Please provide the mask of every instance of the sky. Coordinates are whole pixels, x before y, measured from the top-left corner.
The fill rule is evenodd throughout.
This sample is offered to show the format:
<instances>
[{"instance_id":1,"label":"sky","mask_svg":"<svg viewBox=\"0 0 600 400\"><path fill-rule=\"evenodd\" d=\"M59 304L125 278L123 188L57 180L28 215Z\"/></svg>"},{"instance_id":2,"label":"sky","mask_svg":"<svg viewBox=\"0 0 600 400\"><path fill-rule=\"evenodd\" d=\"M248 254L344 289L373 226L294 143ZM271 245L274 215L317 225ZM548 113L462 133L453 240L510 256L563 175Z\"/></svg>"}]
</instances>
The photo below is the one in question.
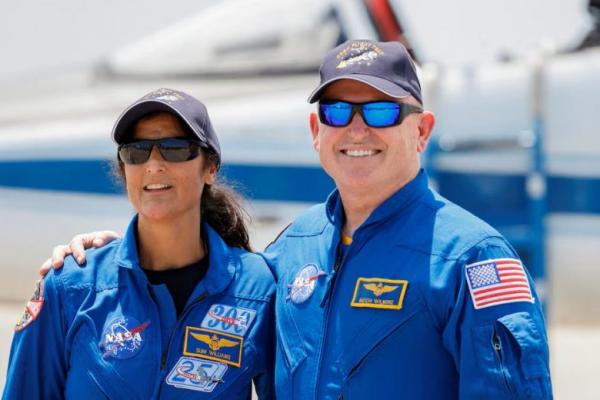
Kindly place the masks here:
<instances>
[{"instance_id":1,"label":"sky","mask_svg":"<svg viewBox=\"0 0 600 400\"><path fill-rule=\"evenodd\" d=\"M414 47L420 50L422 59L434 60L443 64L465 64L497 60L499 52L504 57L525 57L534 52L557 51L572 48L584 38L592 24L587 7L589 0L458 0L450 1L428 0L390 0L400 11L404 18L402 22Z\"/></svg>"},{"instance_id":2,"label":"sky","mask_svg":"<svg viewBox=\"0 0 600 400\"><path fill-rule=\"evenodd\" d=\"M146 35L180 20L222 0L172 0L168 2L156 0L26 0L18 1L0 0L0 83L21 79L37 74L48 75L93 64L111 52ZM401 10L403 23L410 33L413 46L421 48L421 55L430 60L440 60L447 63L474 62L494 57L499 47L508 55L518 55L521 51L543 46L568 47L582 38L590 24L585 10L588 0L460 0L450 1L428 0L389 0ZM351 0L333 0L341 2Z\"/></svg>"},{"instance_id":3,"label":"sky","mask_svg":"<svg viewBox=\"0 0 600 400\"><path fill-rule=\"evenodd\" d=\"M21 0L0 0L0 82L27 77L33 73L60 72L66 68L75 68L88 65L102 59L103 55L125 44L138 39L156 30L179 20L190 14L202 9L208 1L216 2L220 0L172 0L166 1L148 0Z\"/></svg>"}]
</instances>

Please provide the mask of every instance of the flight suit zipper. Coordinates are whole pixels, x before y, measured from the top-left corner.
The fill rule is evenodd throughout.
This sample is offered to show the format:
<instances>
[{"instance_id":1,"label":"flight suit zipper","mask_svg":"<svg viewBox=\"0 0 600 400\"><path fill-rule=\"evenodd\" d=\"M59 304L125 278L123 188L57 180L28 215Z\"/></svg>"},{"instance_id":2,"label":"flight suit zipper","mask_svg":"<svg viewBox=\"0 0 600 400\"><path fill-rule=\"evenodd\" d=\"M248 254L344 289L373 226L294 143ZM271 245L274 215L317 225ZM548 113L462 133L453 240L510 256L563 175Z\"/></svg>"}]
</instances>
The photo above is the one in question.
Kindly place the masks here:
<instances>
[{"instance_id":1,"label":"flight suit zipper","mask_svg":"<svg viewBox=\"0 0 600 400\"><path fill-rule=\"evenodd\" d=\"M337 279L337 274L343 260L342 252L339 243L336 248L336 255L332 272L331 278L329 279L325 293L320 305L323 308L328 307L330 295L333 289L335 282Z\"/></svg>"},{"instance_id":2,"label":"flight suit zipper","mask_svg":"<svg viewBox=\"0 0 600 400\"><path fill-rule=\"evenodd\" d=\"M325 315L323 326L323 333L321 336L321 341L319 351L319 358L316 370L317 370L317 376L315 384L315 394L317 394L319 390L319 379L322 367L323 347L327 333L330 308L330 298L333 292L337 278L337 274L340 269L342 264L351 249L349 247L344 255L341 249L341 242L338 242L336 249L336 254L331 279L329 280L325 295L320 306L325 308L324 317Z\"/></svg>"},{"instance_id":3,"label":"flight suit zipper","mask_svg":"<svg viewBox=\"0 0 600 400\"><path fill-rule=\"evenodd\" d=\"M505 387L508 393L512 394L512 390L508 380L506 374L503 358L502 349L502 344L500 338L495 330L492 337L492 344L496 358L498 362L502 376Z\"/></svg>"},{"instance_id":4,"label":"flight suit zipper","mask_svg":"<svg viewBox=\"0 0 600 400\"><path fill-rule=\"evenodd\" d=\"M166 365L168 358L169 351L171 346L171 342L175 332L177 331L180 324L185 318L189 312L195 305L204 300L208 296L208 292L203 292L186 307L180 316L177 320L175 325L169 334L166 347L163 351L161 357L160 369L163 371Z\"/></svg>"}]
</instances>

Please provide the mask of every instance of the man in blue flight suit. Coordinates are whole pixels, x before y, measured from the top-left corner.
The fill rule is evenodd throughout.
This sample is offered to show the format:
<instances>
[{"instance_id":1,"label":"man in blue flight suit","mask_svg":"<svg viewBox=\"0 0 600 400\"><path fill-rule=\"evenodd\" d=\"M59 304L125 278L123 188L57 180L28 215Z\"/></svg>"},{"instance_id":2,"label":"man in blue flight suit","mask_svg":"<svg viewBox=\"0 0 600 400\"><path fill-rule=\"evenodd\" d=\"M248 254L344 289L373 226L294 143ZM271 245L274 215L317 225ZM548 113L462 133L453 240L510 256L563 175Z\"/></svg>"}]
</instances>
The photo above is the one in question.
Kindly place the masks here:
<instances>
[{"instance_id":1,"label":"man in blue flight suit","mask_svg":"<svg viewBox=\"0 0 600 400\"><path fill-rule=\"evenodd\" d=\"M278 280L276 315L278 350L276 358L276 389L280 399L457 399L547 399L552 397L546 333L541 307L532 282L515 251L500 234L480 220L428 188L426 174L420 167L419 154L424 151L434 125L434 116L421 108L422 100L419 80L409 54L401 44L359 40L344 43L327 54L320 68L321 83L311 95L308 102L318 102L318 112L310 115L313 145L326 172L334 179L337 188L325 202L303 213L267 248L266 256Z\"/></svg>"},{"instance_id":2,"label":"man in blue flight suit","mask_svg":"<svg viewBox=\"0 0 600 400\"><path fill-rule=\"evenodd\" d=\"M420 83L408 52L400 43L353 40L336 47L325 58L320 68L321 82L308 100L318 103L318 112L310 115L313 145L326 172L335 180L336 189L325 202L306 211L269 246L264 254L278 281L276 308L276 392L279 399L552 399L546 332L541 307L532 281L511 245L493 228L428 188L426 173L421 169L419 156L426 148L434 123L433 113L423 110ZM82 247L111 239L110 233L77 236L69 248L55 248L55 264L59 264L65 252L83 256Z\"/></svg>"}]
</instances>

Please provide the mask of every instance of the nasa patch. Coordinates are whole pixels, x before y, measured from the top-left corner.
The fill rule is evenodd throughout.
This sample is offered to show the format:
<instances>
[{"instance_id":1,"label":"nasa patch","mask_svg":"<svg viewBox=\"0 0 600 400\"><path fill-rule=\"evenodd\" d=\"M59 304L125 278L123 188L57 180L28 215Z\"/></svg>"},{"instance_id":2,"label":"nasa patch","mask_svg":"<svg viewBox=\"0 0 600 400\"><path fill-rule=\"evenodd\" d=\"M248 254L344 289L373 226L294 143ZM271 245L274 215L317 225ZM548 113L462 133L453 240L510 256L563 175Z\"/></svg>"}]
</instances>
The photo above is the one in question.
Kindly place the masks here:
<instances>
[{"instance_id":1,"label":"nasa patch","mask_svg":"<svg viewBox=\"0 0 600 400\"><path fill-rule=\"evenodd\" d=\"M326 273L313 264L306 264L296 275L292 284L288 284L288 295L286 299L298 304L302 303L311 297L315 289L318 278L327 274Z\"/></svg>"},{"instance_id":2,"label":"nasa patch","mask_svg":"<svg viewBox=\"0 0 600 400\"><path fill-rule=\"evenodd\" d=\"M28 326L35 320L36 320L42 309L44 302L44 282L41 278L40 280L36 281L36 286L34 292L25 307L25 311L17 322L15 326L15 331L20 331L24 329Z\"/></svg>"},{"instance_id":3,"label":"nasa patch","mask_svg":"<svg viewBox=\"0 0 600 400\"><path fill-rule=\"evenodd\" d=\"M255 318L256 314L256 311L251 309L230 306L222 304L212 304L201 324L201 327L241 336L245 336L248 329Z\"/></svg>"},{"instance_id":4,"label":"nasa patch","mask_svg":"<svg viewBox=\"0 0 600 400\"><path fill-rule=\"evenodd\" d=\"M178 388L187 389L204 392L213 392L218 383L223 382L222 378L227 370L227 365L217 362L187 357L181 357L166 378L166 383Z\"/></svg>"},{"instance_id":5,"label":"nasa patch","mask_svg":"<svg viewBox=\"0 0 600 400\"><path fill-rule=\"evenodd\" d=\"M146 321L142 324L134 318L121 316L114 319L105 327L102 336L102 341L99 345L100 349L103 353L103 358L113 357L119 359L128 359L138 354L144 343L146 335L145 330L151 321Z\"/></svg>"}]
</instances>

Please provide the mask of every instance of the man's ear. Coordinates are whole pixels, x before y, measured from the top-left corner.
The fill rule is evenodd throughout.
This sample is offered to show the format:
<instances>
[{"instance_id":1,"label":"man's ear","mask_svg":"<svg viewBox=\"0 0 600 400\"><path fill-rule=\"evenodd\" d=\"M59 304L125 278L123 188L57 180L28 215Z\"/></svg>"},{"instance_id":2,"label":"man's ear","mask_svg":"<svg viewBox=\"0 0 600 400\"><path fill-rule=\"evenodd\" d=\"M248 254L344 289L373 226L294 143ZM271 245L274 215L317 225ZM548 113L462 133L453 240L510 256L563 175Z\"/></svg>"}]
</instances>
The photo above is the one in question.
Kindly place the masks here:
<instances>
[{"instance_id":1,"label":"man's ear","mask_svg":"<svg viewBox=\"0 0 600 400\"><path fill-rule=\"evenodd\" d=\"M309 117L309 122L312 138L313 147L315 151L319 152L319 123L318 118L316 113L312 112Z\"/></svg>"},{"instance_id":2,"label":"man's ear","mask_svg":"<svg viewBox=\"0 0 600 400\"><path fill-rule=\"evenodd\" d=\"M421 115L418 128L419 130L419 135L417 147L417 151L420 153L424 152L430 139L432 131L434 127L435 123L435 117L433 113L429 111L424 111Z\"/></svg>"}]
</instances>

